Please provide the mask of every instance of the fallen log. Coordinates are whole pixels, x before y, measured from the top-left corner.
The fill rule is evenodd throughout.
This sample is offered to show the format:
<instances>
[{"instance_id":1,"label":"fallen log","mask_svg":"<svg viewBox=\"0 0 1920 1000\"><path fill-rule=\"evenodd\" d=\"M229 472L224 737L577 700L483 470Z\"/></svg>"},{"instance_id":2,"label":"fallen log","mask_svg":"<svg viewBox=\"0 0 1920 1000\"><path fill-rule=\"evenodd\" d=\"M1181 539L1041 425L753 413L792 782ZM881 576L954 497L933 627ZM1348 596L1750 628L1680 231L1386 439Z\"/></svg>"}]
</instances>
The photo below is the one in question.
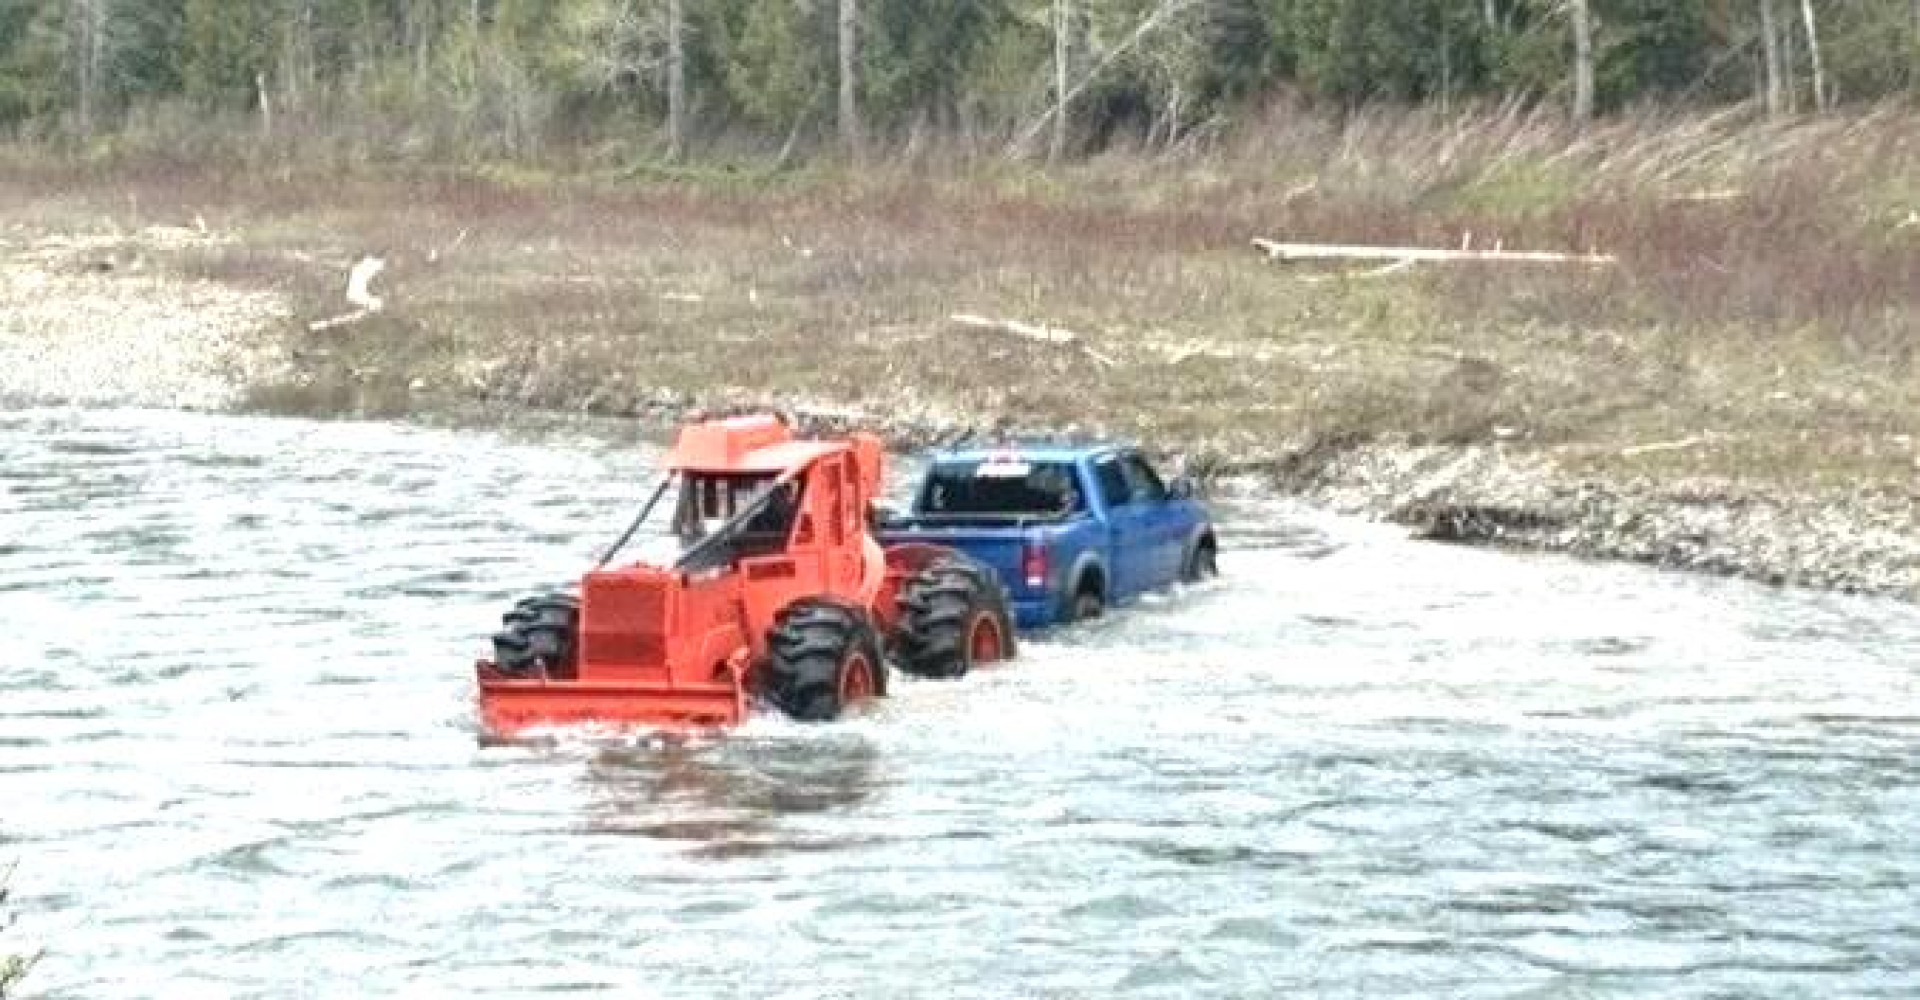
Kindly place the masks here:
<instances>
[{"instance_id":1,"label":"fallen log","mask_svg":"<svg viewBox=\"0 0 1920 1000\"><path fill-rule=\"evenodd\" d=\"M1313 260L1364 260L1402 262L1510 262L1608 264L1617 262L1611 254L1576 254L1496 250L1442 249L1436 248L1294 243L1255 238L1251 244L1266 253L1269 260L1280 261Z\"/></svg>"}]
</instances>

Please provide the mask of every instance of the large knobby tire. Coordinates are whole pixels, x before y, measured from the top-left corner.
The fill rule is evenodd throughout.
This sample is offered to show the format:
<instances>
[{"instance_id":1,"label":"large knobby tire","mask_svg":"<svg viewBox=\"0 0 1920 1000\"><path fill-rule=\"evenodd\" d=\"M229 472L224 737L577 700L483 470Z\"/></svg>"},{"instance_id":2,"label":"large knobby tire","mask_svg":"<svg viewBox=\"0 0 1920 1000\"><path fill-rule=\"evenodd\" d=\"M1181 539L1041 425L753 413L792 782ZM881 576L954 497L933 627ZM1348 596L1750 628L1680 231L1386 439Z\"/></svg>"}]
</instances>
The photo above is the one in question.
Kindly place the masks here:
<instances>
[{"instance_id":1,"label":"large knobby tire","mask_svg":"<svg viewBox=\"0 0 1920 1000\"><path fill-rule=\"evenodd\" d=\"M1217 544L1210 538L1201 538L1188 555L1186 562L1182 569L1181 579L1183 583L1192 584L1202 582L1218 576L1217 554Z\"/></svg>"},{"instance_id":2,"label":"large knobby tire","mask_svg":"<svg viewBox=\"0 0 1920 1000\"><path fill-rule=\"evenodd\" d=\"M899 592L900 614L894 650L900 668L920 677L943 679L962 678L976 665L1008 659L1016 655L1017 642L1007 593L994 571L971 560L952 558L939 560L907 580Z\"/></svg>"},{"instance_id":3,"label":"large knobby tire","mask_svg":"<svg viewBox=\"0 0 1920 1000\"><path fill-rule=\"evenodd\" d=\"M847 605L819 599L802 599L787 607L777 618L769 637L769 657L762 676L761 693L788 716L800 721L817 722L834 720L852 703L886 694L887 674L877 634L864 613Z\"/></svg>"},{"instance_id":4,"label":"large knobby tire","mask_svg":"<svg viewBox=\"0 0 1920 1000\"><path fill-rule=\"evenodd\" d=\"M514 677L544 677L569 680L577 675L579 603L573 596L546 594L524 598L503 616L503 631L493 636L494 664L501 672Z\"/></svg>"}]
</instances>

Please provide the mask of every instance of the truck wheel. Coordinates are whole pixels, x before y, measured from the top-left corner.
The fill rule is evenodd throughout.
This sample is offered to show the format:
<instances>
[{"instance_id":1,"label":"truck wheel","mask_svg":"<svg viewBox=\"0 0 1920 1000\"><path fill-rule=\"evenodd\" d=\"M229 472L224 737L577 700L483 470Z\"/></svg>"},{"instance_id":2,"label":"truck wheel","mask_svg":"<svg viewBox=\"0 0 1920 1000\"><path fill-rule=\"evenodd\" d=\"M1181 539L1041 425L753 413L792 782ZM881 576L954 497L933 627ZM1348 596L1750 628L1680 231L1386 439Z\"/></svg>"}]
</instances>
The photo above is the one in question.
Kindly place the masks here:
<instances>
[{"instance_id":1,"label":"truck wheel","mask_svg":"<svg viewBox=\"0 0 1920 1000\"><path fill-rule=\"evenodd\" d=\"M1071 623L1100 618L1104 613L1104 599L1098 587L1089 583L1083 585L1075 594L1070 604L1067 621Z\"/></svg>"},{"instance_id":2,"label":"truck wheel","mask_svg":"<svg viewBox=\"0 0 1920 1000\"><path fill-rule=\"evenodd\" d=\"M849 704L885 695L887 676L876 633L864 614L841 603L805 598L787 607L778 617L769 638L770 653L762 683L762 693L787 715L799 721L830 721L838 717Z\"/></svg>"},{"instance_id":3,"label":"truck wheel","mask_svg":"<svg viewBox=\"0 0 1920 1000\"><path fill-rule=\"evenodd\" d=\"M1195 583L1216 577L1218 573L1216 543L1210 538L1203 538L1196 545L1189 555L1183 568L1181 578L1183 583Z\"/></svg>"},{"instance_id":4,"label":"truck wheel","mask_svg":"<svg viewBox=\"0 0 1920 1000\"><path fill-rule=\"evenodd\" d=\"M975 666L1016 656L1017 642L1007 595L995 572L969 559L947 558L934 563L907 581L900 590L901 616L894 649L901 668L920 677L946 679L963 677Z\"/></svg>"},{"instance_id":5,"label":"truck wheel","mask_svg":"<svg viewBox=\"0 0 1920 1000\"><path fill-rule=\"evenodd\" d=\"M494 664L506 675L527 678L543 676L555 679L571 679L577 675L578 599L563 595L537 595L520 600L503 617L503 631L493 636Z\"/></svg>"}]
</instances>

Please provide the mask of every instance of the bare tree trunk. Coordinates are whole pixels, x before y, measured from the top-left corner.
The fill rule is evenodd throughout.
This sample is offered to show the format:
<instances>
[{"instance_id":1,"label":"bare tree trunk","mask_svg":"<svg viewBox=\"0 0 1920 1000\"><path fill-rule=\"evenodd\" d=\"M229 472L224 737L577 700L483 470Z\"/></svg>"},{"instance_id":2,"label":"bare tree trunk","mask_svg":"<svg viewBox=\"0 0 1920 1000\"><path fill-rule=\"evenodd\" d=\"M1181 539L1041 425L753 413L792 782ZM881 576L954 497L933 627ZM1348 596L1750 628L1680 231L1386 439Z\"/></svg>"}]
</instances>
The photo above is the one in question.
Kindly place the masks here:
<instances>
[{"instance_id":1,"label":"bare tree trunk","mask_svg":"<svg viewBox=\"0 0 1920 1000\"><path fill-rule=\"evenodd\" d=\"M291 109L300 105L300 96L303 91L313 89L317 76L317 58L315 50L315 0L299 0L297 16L287 19L281 48L279 74L284 99L283 106Z\"/></svg>"},{"instance_id":2,"label":"bare tree trunk","mask_svg":"<svg viewBox=\"0 0 1920 1000\"><path fill-rule=\"evenodd\" d=\"M1797 70L1798 62L1798 35L1793 29L1793 19L1789 10L1779 27L1780 33L1779 48L1785 106L1784 110L1789 116L1799 113L1799 96Z\"/></svg>"},{"instance_id":3,"label":"bare tree trunk","mask_svg":"<svg viewBox=\"0 0 1920 1000\"><path fill-rule=\"evenodd\" d=\"M1157 7L1137 24L1131 33L1118 43L1106 49L1073 86L1064 90L1059 99L1040 115L1009 144L1008 153L1022 155L1049 122L1065 116L1066 107L1080 92L1093 83L1108 66L1132 50L1171 16L1191 8L1198 0L1161 0Z\"/></svg>"},{"instance_id":4,"label":"bare tree trunk","mask_svg":"<svg viewBox=\"0 0 1920 1000\"><path fill-rule=\"evenodd\" d=\"M271 100L265 73L261 72L255 72L255 82L256 92L261 118L262 135L270 140L274 132Z\"/></svg>"},{"instance_id":5,"label":"bare tree trunk","mask_svg":"<svg viewBox=\"0 0 1920 1000\"><path fill-rule=\"evenodd\" d=\"M1815 110L1825 111L1829 102L1822 58L1819 44L1815 12L1812 5L1812 0L1801 0L1801 7L1813 81Z\"/></svg>"},{"instance_id":6,"label":"bare tree trunk","mask_svg":"<svg viewBox=\"0 0 1920 1000\"><path fill-rule=\"evenodd\" d=\"M685 109L684 41L683 0L668 0L668 147L667 156L670 161L679 161L684 154Z\"/></svg>"},{"instance_id":7,"label":"bare tree trunk","mask_svg":"<svg viewBox=\"0 0 1920 1000\"><path fill-rule=\"evenodd\" d=\"M858 50L857 46L858 0L839 0L838 38L839 72L839 129L842 142L849 156L858 158L861 148L861 130L858 116L856 71Z\"/></svg>"},{"instance_id":8,"label":"bare tree trunk","mask_svg":"<svg viewBox=\"0 0 1920 1000\"><path fill-rule=\"evenodd\" d=\"M1072 7L1071 0L1053 0L1054 53L1054 95L1055 107L1051 143L1049 149L1049 162L1056 162L1064 155L1069 125L1068 108Z\"/></svg>"},{"instance_id":9,"label":"bare tree trunk","mask_svg":"<svg viewBox=\"0 0 1920 1000\"><path fill-rule=\"evenodd\" d=\"M106 19L105 0L74 0L69 12L72 35L76 96L76 114L79 131L85 137L94 133L105 51Z\"/></svg>"},{"instance_id":10,"label":"bare tree trunk","mask_svg":"<svg viewBox=\"0 0 1920 1000\"><path fill-rule=\"evenodd\" d=\"M1785 101L1783 64L1778 29L1775 18L1774 0L1758 0L1761 22L1761 30L1764 58L1765 90L1765 104L1769 116L1778 116L1784 111Z\"/></svg>"},{"instance_id":11,"label":"bare tree trunk","mask_svg":"<svg viewBox=\"0 0 1920 1000\"><path fill-rule=\"evenodd\" d=\"M1483 14L1486 26L1491 31L1498 30L1499 24L1495 0L1483 0Z\"/></svg>"},{"instance_id":12,"label":"bare tree trunk","mask_svg":"<svg viewBox=\"0 0 1920 1000\"><path fill-rule=\"evenodd\" d=\"M413 58L416 86L423 89L431 73L431 45L437 26L437 21L435 5L415 1L409 8L408 34Z\"/></svg>"},{"instance_id":13,"label":"bare tree trunk","mask_svg":"<svg viewBox=\"0 0 1920 1000\"><path fill-rule=\"evenodd\" d=\"M1594 64L1591 14L1587 0L1572 0L1570 7L1575 47L1574 90L1574 119L1583 125L1592 119L1594 111Z\"/></svg>"}]
</instances>

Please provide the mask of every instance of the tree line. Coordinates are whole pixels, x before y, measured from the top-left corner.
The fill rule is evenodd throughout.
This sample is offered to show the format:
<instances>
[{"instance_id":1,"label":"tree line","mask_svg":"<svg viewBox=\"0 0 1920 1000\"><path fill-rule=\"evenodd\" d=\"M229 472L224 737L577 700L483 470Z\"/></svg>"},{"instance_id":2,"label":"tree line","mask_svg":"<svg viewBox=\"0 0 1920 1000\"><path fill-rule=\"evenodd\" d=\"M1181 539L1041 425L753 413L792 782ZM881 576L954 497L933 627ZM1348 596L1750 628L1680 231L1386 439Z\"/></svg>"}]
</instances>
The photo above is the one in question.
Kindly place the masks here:
<instances>
[{"instance_id":1,"label":"tree line","mask_svg":"<svg viewBox=\"0 0 1920 1000\"><path fill-rule=\"evenodd\" d=\"M1751 101L1778 115L1920 93L1920 0L0 0L0 130L17 135L94 137L169 107L220 120L243 117L269 132L279 123L355 114L414 120L509 153L564 137L626 137L677 158L700 136L747 133L786 151L828 140L851 150L939 134L999 138L1012 149L1061 157L1123 140L1167 145L1232 119L1237 112L1281 92L1341 109L1377 101L1457 103L1489 98L1562 103L1576 122L1650 100L1699 106Z\"/></svg>"}]
</instances>

